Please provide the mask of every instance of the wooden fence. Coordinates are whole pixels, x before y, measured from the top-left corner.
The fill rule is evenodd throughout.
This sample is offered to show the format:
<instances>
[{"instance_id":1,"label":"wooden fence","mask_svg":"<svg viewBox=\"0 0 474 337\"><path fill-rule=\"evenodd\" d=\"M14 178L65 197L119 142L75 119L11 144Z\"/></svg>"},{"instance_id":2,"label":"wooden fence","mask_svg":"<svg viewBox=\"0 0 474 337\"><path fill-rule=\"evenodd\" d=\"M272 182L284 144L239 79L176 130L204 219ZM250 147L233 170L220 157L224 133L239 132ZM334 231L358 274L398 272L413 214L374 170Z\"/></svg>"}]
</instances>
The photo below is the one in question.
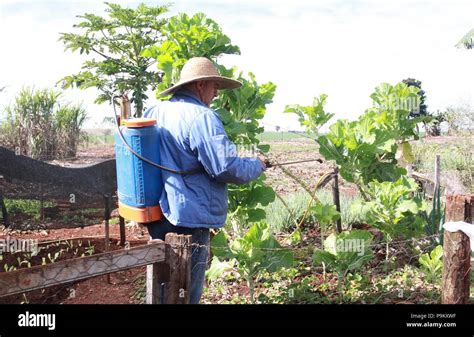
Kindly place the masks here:
<instances>
[{"instance_id":1,"label":"wooden fence","mask_svg":"<svg viewBox=\"0 0 474 337\"><path fill-rule=\"evenodd\" d=\"M165 241L159 240L152 240L146 245L67 260L45 265L28 268L0 274L0 297L18 294L44 288L78 281L146 265L147 269L147 288L146 303L153 304L157 303L176 304L182 304L189 303L189 293L191 269L191 236L170 233L166 235Z\"/></svg>"}]
</instances>

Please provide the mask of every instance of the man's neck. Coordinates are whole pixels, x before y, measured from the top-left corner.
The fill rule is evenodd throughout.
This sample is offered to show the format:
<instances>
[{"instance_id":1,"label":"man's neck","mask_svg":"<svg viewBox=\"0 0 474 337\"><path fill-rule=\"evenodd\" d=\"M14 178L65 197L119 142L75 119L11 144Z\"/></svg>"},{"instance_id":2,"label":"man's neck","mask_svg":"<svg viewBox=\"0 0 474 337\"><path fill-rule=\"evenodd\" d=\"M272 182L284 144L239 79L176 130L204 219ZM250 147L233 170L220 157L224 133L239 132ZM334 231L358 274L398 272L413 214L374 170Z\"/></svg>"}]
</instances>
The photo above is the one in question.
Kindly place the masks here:
<instances>
[{"instance_id":1,"label":"man's neck","mask_svg":"<svg viewBox=\"0 0 474 337\"><path fill-rule=\"evenodd\" d=\"M177 90L175 94L179 95L180 94L193 97L194 98L200 102L203 105L207 107L208 105L205 104L197 93L193 90L189 88L182 88L182 89Z\"/></svg>"}]
</instances>

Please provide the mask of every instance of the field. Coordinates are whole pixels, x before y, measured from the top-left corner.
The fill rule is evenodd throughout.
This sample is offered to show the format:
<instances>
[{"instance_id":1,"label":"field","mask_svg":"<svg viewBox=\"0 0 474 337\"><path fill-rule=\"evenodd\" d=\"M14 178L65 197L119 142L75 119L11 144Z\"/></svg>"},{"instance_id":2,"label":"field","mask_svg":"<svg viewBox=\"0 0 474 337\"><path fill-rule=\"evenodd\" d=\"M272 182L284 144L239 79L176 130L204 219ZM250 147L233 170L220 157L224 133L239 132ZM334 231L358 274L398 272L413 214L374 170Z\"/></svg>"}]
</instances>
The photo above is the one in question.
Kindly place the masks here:
<instances>
[{"instance_id":1,"label":"field","mask_svg":"<svg viewBox=\"0 0 474 337\"><path fill-rule=\"evenodd\" d=\"M356 270L345 274L343 284L336 273L329 272L311 262L314 248L321 248L321 236L325 238L334 230L333 226L322 227L314 216L303 217L311 197L307 190L313 191L319 178L334 169L334 163L315 161L284 166L285 171L278 167L269 168L266 172L267 182L279 196L266 207L266 220L272 233L284 247L290 249L294 255L295 262L292 266L273 273L262 272L251 297L248 284L236 270L229 270L216 280L207 281L201 303L428 303L440 303L440 274L431 275L422 269L418 261L420 256L434 248L435 244L428 239L420 238L414 246L402 240L392 242L390 248L391 258L386 260L381 233L365 224L360 214L352 209L351 205L361 197L355 185L340 179L341 216L343 229L369 229L374 235L373 249L374 258L370 263L370 273L360 273ZM62 220L83 223L83 228L43 229L38 204L34 202L7 200L8 206L17 218L29 226L17 226L12 229L1 228L0 238L14 237L24 239L38 239L46 247L43 257L54 256L60 250L57 260L73 257L67 247L77 247L77 238L88 238L88 242L78 254L95 254L104 250L103 243L104 224L100 222L100 210L91 209ZM26 294L1 298L0 303L145 303L145 267L140 267L112 274L109 281L106 276ZM457 179L464 187L472 192L473 168L473 138L442 137L422 139L414 144L416 170L429 176L433 176L434 153L442 154L442 177L447 173L446 179ZM275 163L314 159L320 159L317 144L307 137L292 133L280 133L272 132L261 135L262 142L271 146L268 156L270 162ZM113 157L113 145L109 136L93 135L81 148L73 163L88 163ZM127 239L134 245L147 243L147 228L127 225ZM19 261L25 257L0 261L0 267L6 271L12 268L24 268L29 260ZM329 184L315 195L322 204L332 204L332 190ZM118 230L117 217L115 212L111 224L112 249L117 249ZM301 239L295 241L292 235L301 219ZM225 228L233 226L230 221ZM66 161L57 161L59 165Z\"/></svg>"}]
</instances>

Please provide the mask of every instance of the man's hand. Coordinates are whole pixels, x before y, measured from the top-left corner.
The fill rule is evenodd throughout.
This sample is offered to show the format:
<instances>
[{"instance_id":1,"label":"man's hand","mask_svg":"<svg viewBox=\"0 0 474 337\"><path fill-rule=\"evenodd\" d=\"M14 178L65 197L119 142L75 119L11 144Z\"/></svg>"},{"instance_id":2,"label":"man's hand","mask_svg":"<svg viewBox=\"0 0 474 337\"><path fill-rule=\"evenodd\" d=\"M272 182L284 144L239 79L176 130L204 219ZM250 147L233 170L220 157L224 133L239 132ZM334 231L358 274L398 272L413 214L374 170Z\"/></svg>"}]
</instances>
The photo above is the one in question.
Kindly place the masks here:
<instances>
[{"instance_id":1,"label":"man's hand","mask_svg":"<svg viewBox=\"0 0 474 337\"><path fill-rule=\"evenodd\" d=\"M274 166L270 163L269 159L266 158L262 159L263 158L259 157L258 158L261 163L263 170L267 170L266 169L271 167Z\"/></svg>"}]
</instances>

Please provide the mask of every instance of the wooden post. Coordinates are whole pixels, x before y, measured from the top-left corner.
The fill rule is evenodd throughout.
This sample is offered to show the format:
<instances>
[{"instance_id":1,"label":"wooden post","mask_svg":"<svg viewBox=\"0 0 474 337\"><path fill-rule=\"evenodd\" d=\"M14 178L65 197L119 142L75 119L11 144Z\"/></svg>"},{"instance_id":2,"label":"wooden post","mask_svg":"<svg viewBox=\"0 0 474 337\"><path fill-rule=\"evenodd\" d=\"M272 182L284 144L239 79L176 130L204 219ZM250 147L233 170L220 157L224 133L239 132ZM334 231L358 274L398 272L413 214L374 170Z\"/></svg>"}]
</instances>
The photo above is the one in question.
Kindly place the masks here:
<instances>
[{"instance_id":1,"label":"wooden post","mask_svg":"<svg viewBox=\"0 0 474 337\"><path fill-rule=\"evenodd\" d=\"M333 191L333 199L334 203L336 206L336 210L340 213L341 211L338 181L338 167L335 167L334 171L334 175L333 186L332 185ZM340 217L336 222L336 225L338 233L342 233L342 221Z\"/></svg>"},{"instance_id":2,"label":"wooden post","mask_svg":"<svg viewBox=\"0 0 474 337\"><path fill-rule=\"evenodd\" d=\"M175 233L168 233L165 238L165 242L167 246L166 256L170 269L170 281L164 286L164 303L169 304L189 304L189 291L191 283L191 245L192 241L190 235L179 235Z\"/></svg>"},{"instance_id":3,"label":"wooden post","mask_svg":"<svg viewBox=\"0 0 474 337\"><path fill-rule=\"evenodd\" d=\"M125 228L125 221L123 217L119 215L120 236L120 241L119 245L123 247L124 246L125 246L126 239Z\"/></svg>"},{"instance_id":4,"label":"wooden post","mask_svg":"<svg viewBox=\"0 0 474 337\"><path fill-rule=\"evenodd\" d=\"M110 197L107 195L105 195L104 198L105 207L104 211L105 231L105 249L107 250L109 249L110 239L109 221L110 217Z\"/></svg>"},{"instance_id":5,"label":"wooden post","mask_svg":"<svg viewBox=\"0 0 474 337\"><path fill-rule=\"evenodd\" d=\"M146 283L146 304L164 304L164 293L162 290L166 282L170 282L170 270L169 265L166 260L165 262L155 263L147 266ZM150 244L157 242L162 242L162 240L156 239L148 242ZM169 247L165 245L165 256L168 255L167 251Z\"/></svg>"},{"instance_id":6,"label":"wooden post","mask_svg":"<svg viewBox=\"0 0 474 337\"><path fill-rule=\"evenodd\" d=\"M0 192L0 205L2 213L3 221L3 223L5 227L9 227L8 214L7 209L5 204L3 194L1 190Z\"/></svg>"},{"instance_id":7,"label":"wooden post","mask_svg":"<svg viewBox=\"0 0 474 337\"><path fill-rule=\"evenodd\" d=\"M41 221L44 221L44 208L43 191L43 186L40 182L39 184L40 204L40 217Z\"/></svg>"},{"instance_id":8,"label":"wooden post","mask_svg":"<svg viewBox=\"0 0 474 337\"><path fill-rule=\"evenodd\" d=\"M440 183L440 177L441 163L440 156L441 155L437 154L435 160L435 166L434 170L435 174L435 184L434 189L436 194L437 189L440 188L441 184Z\"/></svg>"},{"instance_id":9,"label":"wooden post","mask_svg":"<svg viewBox=\"0 0 474 337\"><path fill-rule=\"evenodd\" d=\"M110 197L107 195L104 196L105 206L104 214L105 226L105 252L109 251L110 239L109 221L110 217ZM109 284L111 283L110 274L107 274L106 277L107 281Z\"/></svg>"},{"instance_id":10,"label":"wooden post","mask_svg":"<svg viewBox=\"0 0 474 337\"><path fill-rule=\"evenodd\" d=\"M444 230L443 260L442 304L467 304L470 296L470 257L471 253L470 246L470 241L467 235L462 232L451 232ZM470 208L471 196L461 195L447 195L446 200L446 222L453 221L463 221L471 223L472 219Z\"/></svg>"}]
</instances>

